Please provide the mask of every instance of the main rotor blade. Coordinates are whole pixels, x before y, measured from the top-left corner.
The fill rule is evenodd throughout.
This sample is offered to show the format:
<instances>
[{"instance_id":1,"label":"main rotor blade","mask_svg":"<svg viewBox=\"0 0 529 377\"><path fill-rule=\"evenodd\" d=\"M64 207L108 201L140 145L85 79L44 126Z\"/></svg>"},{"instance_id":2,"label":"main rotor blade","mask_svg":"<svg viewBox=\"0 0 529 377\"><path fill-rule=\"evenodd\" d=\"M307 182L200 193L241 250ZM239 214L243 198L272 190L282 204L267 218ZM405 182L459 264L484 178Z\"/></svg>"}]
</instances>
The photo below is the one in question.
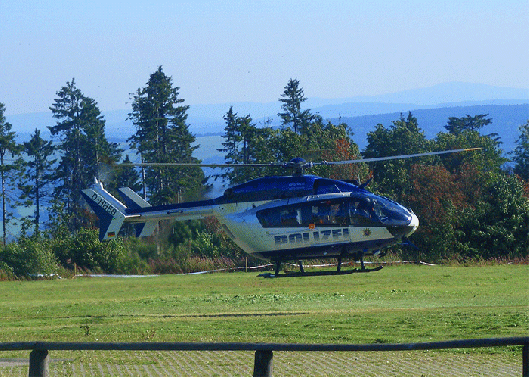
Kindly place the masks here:
<instances>
[{"instance_id":1,"label":"main rotor blade","mask_svg":"<svg viewBox=\"0 0 529 377\"><path fill-rule=\"evenodd\" d=\"M197 167L220 168L234 168L257 167L281 167L285 165L283 163L253 164L212 164L190 163L123 163L118 165L121 166L147 167Z\"/></svg>"},{"instance_id":2,"label":"main rotor blade","mask_svg":"<svg viewBox=\"0 0 529 377\"><path fill-rule=\"evenodd\" d=\"M219 168L236 168L259 167L278 168L282 167L287 168L292 168L298 166L302 168L309 168L313 166L326 165L337 165L352 164L390 160L397 159L404 159L424 156L441 155L439 154L455 153L467 151L479 150L482 148L468 148L466 149L458 149L435 152L428 152L406 155L401 155L382 157L330 162L325 161L321 162L302 162L294 163L290 162L284 163L262 163L240 164L211 164L189 163L127 163L117 164L120 166L147 167L196 167Z\"/></svg>"},{"instance_id":3,"label":"main rotor blade","mask_svg":"<svg viewBox=\"0 0 529 377\"><path fill-rule=\"evenodd\" d=\"M406 155L398 155L392 156L371 158L367 158L352 160L332 162L315 162L311 165L338 165L349 164L362 163L382 161L388 160L399 159L405 159L417 157L426 156L439 155L444 154L478 150L483 148L468 148L466 149L458 149L450 150L435 152L428 152Z\"/></svg>"}]
</instances>

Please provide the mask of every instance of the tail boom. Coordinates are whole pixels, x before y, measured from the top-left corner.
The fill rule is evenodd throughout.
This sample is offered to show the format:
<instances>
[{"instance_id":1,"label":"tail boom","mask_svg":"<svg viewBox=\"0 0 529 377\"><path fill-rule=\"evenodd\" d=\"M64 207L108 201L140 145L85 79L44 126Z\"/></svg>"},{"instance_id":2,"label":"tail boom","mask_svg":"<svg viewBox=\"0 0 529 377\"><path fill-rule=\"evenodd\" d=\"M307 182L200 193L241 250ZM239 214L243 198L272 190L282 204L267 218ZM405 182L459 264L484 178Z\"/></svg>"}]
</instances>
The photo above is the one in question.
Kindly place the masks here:
<instances>
[{"instance_id":1,"label":"tail boom","mask_svg":"<svg viewBox=\"0 0 529 377\"><path fill-rule=\"evenodd\" d=\"M105 189L101 183L96 181L91 187L82 191L82 194L87 202L99 219L100 224L100 232L99 236L100 240L109 240L116 237L124 223L131 223L135 225L136 235L141 237L150 236L154 231L160 220L172 220L181 221L199 219L209 216L214 215L213 204L207 201L203 202L187 203L187 205L152 206L138 195L128 188L123 188L119 190L127 206L117 199Z\"/></svg>"}]
</instances>

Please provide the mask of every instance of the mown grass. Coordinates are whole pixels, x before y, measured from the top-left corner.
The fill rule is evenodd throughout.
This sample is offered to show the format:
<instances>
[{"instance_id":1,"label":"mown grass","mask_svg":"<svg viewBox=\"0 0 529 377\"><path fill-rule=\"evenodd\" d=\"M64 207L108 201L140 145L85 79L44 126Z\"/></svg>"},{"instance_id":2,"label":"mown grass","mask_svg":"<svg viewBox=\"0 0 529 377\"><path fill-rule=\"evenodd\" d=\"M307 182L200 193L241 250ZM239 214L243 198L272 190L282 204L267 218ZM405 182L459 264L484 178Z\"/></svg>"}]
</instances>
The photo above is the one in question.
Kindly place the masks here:
<instances>
[{"instance_id":1,"label":"mown grass","mask_svg":"<svg viewBox=\"0 0 529 377\"><path fill-rule=\"evenodd\" d=\"M471 338L529 336L529 265L505 265L470 267L455 267L406 265L386 267L381 272L332 276L295 277L268 279L257 277L257 273L242 273L199 275L169 275L139 278L83 278L41 281L0 281L0 341L115 341L272 342L327 343L421 342Z\"/></svg>"}]
</instances>

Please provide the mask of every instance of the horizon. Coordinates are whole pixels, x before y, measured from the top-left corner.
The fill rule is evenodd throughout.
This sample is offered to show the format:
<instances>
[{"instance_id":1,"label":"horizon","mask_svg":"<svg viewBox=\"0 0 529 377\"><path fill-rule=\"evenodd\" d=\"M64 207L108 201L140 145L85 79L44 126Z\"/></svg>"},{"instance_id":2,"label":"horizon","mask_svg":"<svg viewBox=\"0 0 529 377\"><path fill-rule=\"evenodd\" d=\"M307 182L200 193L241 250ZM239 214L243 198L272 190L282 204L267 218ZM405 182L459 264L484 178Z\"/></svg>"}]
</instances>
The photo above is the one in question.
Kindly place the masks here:
<instances>
[{"instance_id":1,"label":"horizon","mask_svg":"<svg viewBox=\"0 0 529 377\"><path fill-rule=\"evenodd\" d=\"M47 112L58 92L72 77L83 94L95 100L102 112L128 108L131 93L144 86L150 75L161 65L188 105L254 102L268 103L277 101L290 77L299 80L307 98L337 99L390 94L452 82L462 82L520 89L529 88L529 30L527 26L529 7L525 0L489 0L485 2L433 1L406 0L397 4L378 0L367 3L339 1L323 2L304 0L255 2L210 0L189 1L183 0L157 0L147 3L132 0L124 7L117 1L68 2L64 0L43 3L32 0L6 0L1 2L0 48L4 52L0 57L0 102L5 103L7 115Z\"/></svg>"},{"instance_id":2,"label":"horizon","mask_svg":"<svg viewBox=\"0 0 529 377\"><path fill-rule=\"evenodd\" d=\"M529 88L499 87L486 84L454 81L436 84L432 86L414 88L396 92L375 94L368 96L351 96L335 98L315 97L306 97L306 103L311 103L316 107L321 107L351 103L406 104L420 106L443 107L449 107L455 104L459 106L466 102L470 103L500 101L521 101L529 104ZM204 107L230 106L243 105L279 105L279 99L282 93L278 93L276 100L264 102L247 101L235 102L231 101L208 103L190 104L184 99L183 105L189 105L190 109ZM439 99L440 94L435 92L439 87L443 90L455 86L462 88L467 92L450 93L456 97L451 100L447 98ZM16 113L10 112L6 105L5 117L38 115L52 112L49 108L43 111ZM107 110L100 110L102 115L121 112L130 111L130 108L123 107ZM485 88L481 94L476 92L481 88ZM428 99L421 92L427 93ZM93 98L99 107L97 99ZM469 93L472 89L475 93Z\"/></svg>"}]
</instances>

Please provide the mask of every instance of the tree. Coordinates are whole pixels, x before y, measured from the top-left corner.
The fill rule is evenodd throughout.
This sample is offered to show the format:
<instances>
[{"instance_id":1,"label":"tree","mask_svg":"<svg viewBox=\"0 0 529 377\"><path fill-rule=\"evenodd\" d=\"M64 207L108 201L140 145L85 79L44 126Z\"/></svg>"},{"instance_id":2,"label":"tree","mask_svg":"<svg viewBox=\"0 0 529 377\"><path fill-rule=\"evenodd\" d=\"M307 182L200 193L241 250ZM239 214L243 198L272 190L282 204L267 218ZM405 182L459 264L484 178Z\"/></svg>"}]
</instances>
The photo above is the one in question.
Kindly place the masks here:
<instances>
[{"instance_id":1,"label":"tree","mask_svg":"<svg viewBox=\"0 0 529 377\"><path fill-rule=\"evenodd\" d=\"M507 256L504 251L499 251L497 244L491 240L493 231L499 239L505 237L509 239L510 225L499 218L491 222L486 217L487 211L492 216L501 200L501 196L510 197L513 202L519 201L519 191L514 184L503 185L501 190L497 190L499 182L506 182L501 166L505 161L499 148L500 143L489 135L483 136L476 130L468 128L456 133L439 133L431 143L431 148L435 150L443 150L478 147L483 148L478 151L449 154L429 159L429 165L414 163L408 173L412 184L411 189L404 198L404 202L414 209L421 222L419 229L413 236L414 242L421 250L428 250L428 258L432 261L456 258L488 258L501 254ZM520 249L516 244L511 244L517 251L509 256L520 255ZM520 219L517 208L512 213ZM477 240L484 242L482 247Z\"/></svg>"},{"instance_id":2,"label":"tree","mask_svg":"<svg viewBox=\"0 0 529 377\"><path fill-rule=\"evenodd\" d=\"M73 78L71 82L67 82L66 86L56 93L58 97L50 108L54 118L58 119L57 125L48 127L52 135L58 135L60 144L58 148L62 153L58 168L56 172L55 179L57 182L55 186L55 196L64 200L67 209L70 213L79 204L80 196L80 191L85 180L81 157L82 139L82 135L81 112L83 96L81 91L75 85L75 81Z\"/></svg>"},{"instance_id":3,"label":"tree","mask_svg":"<svg viewBox=\"0 0 529 377\"><path fill-rule=\"evenodd\" d=\"M271 149L270 142L271 138L276 132L269 127L257 128L250 115L239 117L231 106L229 110L224 116L225 123L226 122L223 147L218 150L225 153L225 163L234 165L256 163L264 163L278 161L269 153ZM249 168L247 169L227 169L223 174L219 175L223 180L232 183L241 183L259 176L265 173L264 169L258 168Z\"/></svg>"},{"instance_id":4,"label":"tree","mask_svg":"<svg viewBox=\"0 0 529 377\"><path fill-rule=\"evenodd\" d=\"M247 164L255 159L253 151L252 144L255 138L257 129L250 115L244 117L240 117L233 111L233 107L230 107L229 111L224 117L226 123L223 146L219 151L226 153L225 158L227 164L236 164L240 163Z\"/></svg>"},{"instance_id":5,"label":"tree","mask_svg":"<svg viewBox=\"0 0 529 377\"><path fill-rule=\"evenodd\" d=\"M325 172L322 166L318 172L319 175L340 180L356 180L359 184L367 181L368 171L366 164L362 163L354 163L356 164L337 165L326 167ZM333 140L335 145L334 149L324 151L323 158L326 161L346 161L360 158L359 146L347 137Z\"/></svg>"},{"instance_id":6,"label":"tree","mask_svg":"<svg viewBox=\"0 0 529 377\"><path fill-rule=\"evenodd\" d=\"M20 161L7 161L6 158L10 153L13 158L20 154L21 148L15 141L16 133L10 129L12 129L12 125L7 121L4 115L5 111L5 105L0 102L0 178L2 201L2 226L3 244L6 245L7 229L7 224L9 220L7 210L7 205L10 199L7 194L7 181L10 176L17 168Z\"/></svg>"},{"instance_id":7,"label":"tree","mask_svg":"<svg viewBox=\"0 0 529 377\"><path fill-rule=\"evenodd\" d=\"M529 254L529 200L524 197L522 183L515 177L500 174L497 179L484 189L484 194L476 206L467 208L459 217L456 229L456 242L454 251L463 257L490 259L491 258L526 258Z\"/></svg>"},{"instance_id":8,"label":"tree","mask_svg":"<svg viewBox=\"0 0 529 377\"><path fill-rule=\"evenodd\" d=\"M300 105L305 99L299 85L299 81L290 79L281 100L285 113L280 114L286 127L274 129L268 126L257 128L250 116L240 117L230 108L228 112L224 117L226 123L223 146L220 150L225 153L225 161L229 164L258 163L270 163L287 162L294 158L301 157L309 161L336 161L340 159L352 159L360 155L358 147L350 138L350 131L345 124L335 125L331 123L324 124L320 116L310 114L309 110L301 112ZM223 174L222 178L232 183L239 183L265 175L288 175L293 173L287 169L263 167L265 168L241 169L233 170ZM366 169L362 164L349 167L314 167L310 172L326 177L334 177L338 179L355 179L364 174ZM293 127L287 127L291 122Z\"/></svg>"},{"instance_id":9,"label":"tree","mask_svg":"<svg viewBox=\"0 0 529 377\"><path fill-rule=\"evenodd\" d=\"M513 153L513 160L515 163L514 172L527 182L529 183L529 120L527 123L519 127L520 134L516 142L516 147Z\"/></svg>"},{"instance_id":10,"label":"tree","mask_svg":"<svg viewBox=\"0 0 529 377\"><path fill-rule=\"evenodd\" d=\"M420 219L419 229L413 234L414 243L420 250L428 250L428 261L437 261L450 258L453 251L455 240L454 228L455 224L454 217L469 205L467 198L461 187L462 184L457 174L452 174L442 165L435 165L413 164L409 173L412 187L405 200Z\"/></svg>"},{"instance_id":11,"label":"tree","mask_svg":"<svg viewBox=\"0 0 529 377\"><path fill-rule=\"evenodd\" d=\"M200 161L191 155L199 146L194 144L195 138L190 132L186 123L188 106L180 105L185 101L179 97L178 87L173 87L172 78L166 75L160 66L157 71L150 75L146 87L137 90L133 98L132 111L129 115L137 129L136 133L128 139L132 148L136 149L142 157L142 161L148 163L199 163ZM205 176L199 167L183 167L181 168L152 168L146 169L145 180L152 204L158 204L184 200L191 200L200 198L204 192L202 184Z\"/></svg>"},{"instance_id":12,"label":"tree","mask_svg":"<svg viewBox=\"0 0 529 377\"><path fill-rule=\"evenodd\" d=\"M74 230L79 228L83 220L83 209L81 197L81 190L89 186L97 175L98 163L118 161L120 152L116 144L112 144L107 141L104 132L105 122L94 100L86 96L76 87L74 78L57 92L58 97L50 108L54 118L58 119L57 125L49 127L52 135L59 137L60 143L58 149L62 152L55 176L56 185L55 192L55 197L66 202L66 209L69 213L79 215L73 217L74 223L70 225Z\"/></svg>"},{"instance_id":13,"label":"tree","mask_svg":"<svg viewBox=\"0 0 529 377\"><path fill-rule=\"evenodd\" d=\"M29 159L25 171L23 175L22 182L19 186L22 192L21 199L26 200L25 206L35 205L34 218L34 231L38 233L41 215L41 208L45 198L50 196L51 193L49 189L53 179L53 172L52 168L57 159L52 159L51 157L55 150L51 141L47 141L41 138L40 130L36 129L34 133L31 137L30 141L24 143L24 151Z\"/></svg>"},{"instance_id":14,"label":"tree","mask_svg":"<svg viewBox=\"0 0 529 377\"><path fill-rule=\"evenodd\" d=\"M117 143L111 143L107 140L105 130L105 122L95 101L85 96L82 103L84 112L83 117L83 136L84 142L87 147L81 149L83 165L88 170L88 174L92 177L98 177L99 164L112 164L120 160L122 151L119 147Z\"/></svg>"},{"instance_id":15,"label":"tree","mask_svg":"<svg viewBox=\"0 0 529 377\"><path fill-rule=\"evenodd\" d=\"M487 119L485 118L489 114L483 114L481 115L477 115L473 117L469 115L463 118L450 117L448 123L445 128L449 133L457 135L464 131L470 130L471 131L477 131L486 125L490 124L492 122L492 118Z\"/></svg>"},{"instance_id":16,"label":"tree","mask_svg":"<svg viewBox=\"0 0 529 377\"><path fill-rule=\"evenodd\" d=\"M283 112L277 114L281 117L283 126L287 126L291 125L295 133L303 133L308 125L313 120L313 116L308 109L301 112L301 103L307 100L304 96L303 90L299 85L299 81L294 79L290 79L287 85L284 89L284 91L279 100L282 104L282 108Z\"/></svg>"},{"instance_id":17,"label":"tree","mask_svg":"<svg viewBox=\"0 0 529 377\"><path fill-rule=\"evenodd\" d=\"M382 157L406 154L412 154L426 152L430 147L430 143L426 138L422 130L419 128L417 120L410 112L406 119L401 115L400 119L393 122L392 126L385 128L382 124L377 125L376 129L367 135L368 143L363 154L365 158ZM373 164L374 174L374 182L373 186L377 190L387 195L400 202L409 194L411 187L409 172L414 161L407 159L400 159L378 162ZM429 160L423 157L422 162Z\"/></svg>"},{"instance_id":18,"label":"tree","mask_svg":"<svg viewBox=\"0 0 529 377\"><path fill-rule=\"evenodd\" d=\"M139 181L139 174L132 165L128 166L126 164L132 164L128 154L123 161L123 165L116 167L117 173L114 181L116 188L124 187L128 187L135 191L141 191L141 185Z\"/></svg>"},{"instance_id":19,"label":"tree","mask_svg":"<svg viewBox=\"0 0 529 377\"><path fill-rule=\"evenodd\" d=\"M479 150L471 152L456 153L444 155L440 159L441 163L452 173L459 173L469 166L473 166L478 174L483 178L488 177L488 182L494 181L499 173L500 174L502 165L509 160L503 157L499 141L489 135L484 136L479 134L479 132L474 130L466 130L457 134L449 133L439 133L432 142L432 148L439 150L443 150L471 148L482 148ZM488 185L484 181L482 185Z\"/></svg>"}]
</instances>

